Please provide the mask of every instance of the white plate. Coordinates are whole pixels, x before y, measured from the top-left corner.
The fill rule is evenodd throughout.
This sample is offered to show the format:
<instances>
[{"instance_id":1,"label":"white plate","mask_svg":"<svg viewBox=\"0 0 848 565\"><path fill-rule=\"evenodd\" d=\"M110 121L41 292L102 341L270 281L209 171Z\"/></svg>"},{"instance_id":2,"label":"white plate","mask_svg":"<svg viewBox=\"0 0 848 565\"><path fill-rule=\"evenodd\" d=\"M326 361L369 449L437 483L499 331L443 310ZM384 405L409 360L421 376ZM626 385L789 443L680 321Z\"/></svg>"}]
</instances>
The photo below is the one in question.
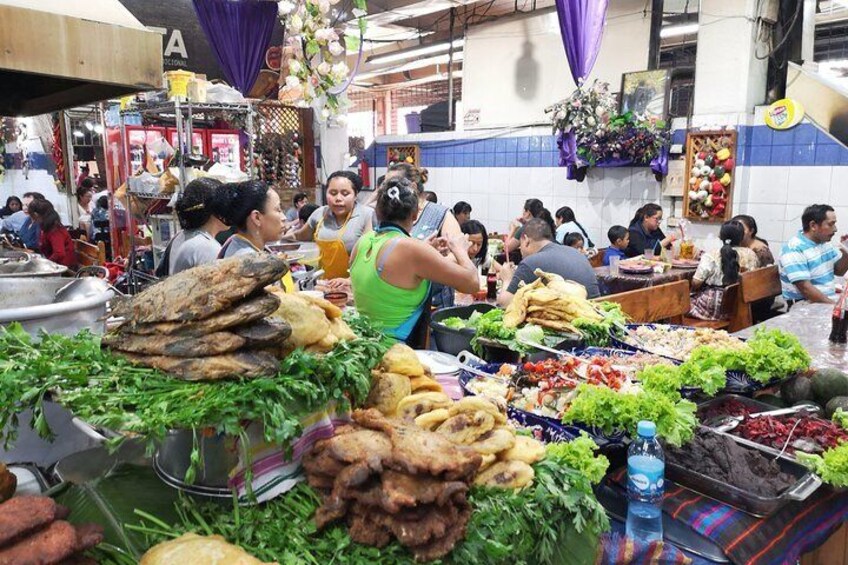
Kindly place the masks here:
<instances>
[{"instance_id":1,"label":"white plate","mask_svg":"<svg viewBox=\"0 0 848 565\"><path fill-rule=\"evenodd\" d=\"M458 373L460 369L456 357L445 353L427 350L416 350L416 353L421 363L428 367L434 375L443 374L454 374Z\"/></svg>"}]
</instances>

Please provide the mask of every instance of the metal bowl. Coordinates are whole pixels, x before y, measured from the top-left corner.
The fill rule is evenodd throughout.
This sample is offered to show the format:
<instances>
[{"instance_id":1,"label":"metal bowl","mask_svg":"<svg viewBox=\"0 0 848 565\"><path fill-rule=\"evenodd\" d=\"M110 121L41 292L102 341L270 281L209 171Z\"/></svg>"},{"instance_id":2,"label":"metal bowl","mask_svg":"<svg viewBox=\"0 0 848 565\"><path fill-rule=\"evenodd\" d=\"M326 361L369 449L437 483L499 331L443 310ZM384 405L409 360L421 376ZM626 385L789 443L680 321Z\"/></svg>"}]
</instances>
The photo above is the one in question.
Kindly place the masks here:
<instances>
[{"instance_id":1,"label":"metal bowl","mask_svg":"<svg viewBox=\"0 0 848 565\"><path fill-rule=\"evenodd\" d=\"M0 325L6 325L13 322L19 322L27 332L34 336L42 329L50 333L73 335L83 329L88 329L95 333L103 333L107 304L114 295L113 291L107 290L85 297L65 302L54 303L56 293L70 282L68 278L56 277L32 277L10 278L0 277Z\"/></svg>"},{"instance_id":2,"label":"metal bowl","mask_svg":"<svg viewBox=\"0 0 848 565\"><path fill-rule=\"evenodd\" d=\"M166 435L154 457L154 467L160 478L171 486L192 494L215 497L231 497L232 493L229 484L230 472L238 466L239 456L236 436L221 434L208 435L190 430L172 430ZM190 457L195 439L195 434L200 456L195 481L191 484L185 481L186 474L191 464Z\"/></svg>"}]
</instances>

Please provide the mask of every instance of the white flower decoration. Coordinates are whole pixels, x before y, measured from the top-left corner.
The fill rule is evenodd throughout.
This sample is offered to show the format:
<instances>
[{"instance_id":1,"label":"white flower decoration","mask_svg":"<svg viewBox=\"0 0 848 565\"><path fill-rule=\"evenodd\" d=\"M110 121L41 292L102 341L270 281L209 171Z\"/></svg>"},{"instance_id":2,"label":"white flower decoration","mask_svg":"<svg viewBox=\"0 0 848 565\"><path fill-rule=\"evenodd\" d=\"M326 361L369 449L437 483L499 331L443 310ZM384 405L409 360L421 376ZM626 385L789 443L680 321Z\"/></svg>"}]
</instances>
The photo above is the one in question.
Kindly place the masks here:
<instances>
[{"instance_id":1,"label":"white flower decoration","mask_svg":"<svg viewBox=\"0 0 848 565\"><path fill-rule=\"evenodd\" d=\"M296 14L296 15L292 16L289 22L289 28L292 33L296 35L300 33L303 29L303 21L300 16Z\"/></svg>"},{"instance_id":2,"label":"white flower decoration","mask_svg":"<svg viewBox=\"0 0 848 565\"><path fill-rule=\"evenodd\" d=\"M337 57L343 54L346 51L339 41L333 41L329 43L328 48L330 52L333 56Z\"/></svg>"},{"instance_id":3,"label":"white flower decoration","mask_svg":"<svg viewBox=\"0 0 848 565\"><path fill-rule=\"evenodd\" d=\"M278 14L281 16L286 16L290 14L294 11L296 7L294 3L290 1L286 0L278 1Z\"/></svg>"},{"instance_id":4,"label":"white flower decoration","mask_svg":"<svg viewBox=\"0 0 848 565\"><path fill-rule=\"evenodd\" d=\"M330 73L332 69L331 65L328 62L324 61L317 67L317 72L321 75L326 75Z\"/></svg>"},{"instance_id":5,"label":"white flower decoration","mask_svg":"<svg viewBox=\"0 0 848 565\"><path fill-rule=\"evenodd\" d=\"M291 88L296 88L300 86L300 79L296 76L288 75L285 80L286 87Z\"/></svg>"},{"instance_id":6,"label":"white flower decoration","mask_svg":"<svg viewBox=\"0 0 848 565\"><path fill-rule=\"evenodd\" d=\"M303 69L303 65L296 59L291 59L289 62L289 69L292 74L294 74L298 73Z\"/></svg>"}]
</instances>

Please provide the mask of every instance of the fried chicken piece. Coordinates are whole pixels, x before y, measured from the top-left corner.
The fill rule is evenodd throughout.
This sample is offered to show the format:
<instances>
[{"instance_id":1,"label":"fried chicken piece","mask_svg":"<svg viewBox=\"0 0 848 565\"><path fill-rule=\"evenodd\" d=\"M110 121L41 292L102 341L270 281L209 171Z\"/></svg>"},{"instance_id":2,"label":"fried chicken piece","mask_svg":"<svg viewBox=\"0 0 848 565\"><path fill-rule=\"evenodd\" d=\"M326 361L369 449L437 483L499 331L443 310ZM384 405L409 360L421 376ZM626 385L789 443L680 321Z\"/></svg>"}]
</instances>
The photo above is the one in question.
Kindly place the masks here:
<instances>
[{"instance_id":1,"label":"fried chicken piece","mask_svg":"<svg viewBox=\"0 0 848 565\"><path fill-rule=\"evenodd\" d=\"M354 542L379 548L384 547L390 543L391 539L391 535L389 531L381 526L373 517L373 513L364 510L362 513L352 512L348 517L348 532L350 537Z\"/></svg>"},{"instance_id":2,"label":"fried chicken piece","mask_svg":"<svg viewBox=\"0 0 848 565\"><path fill-rule=\"evenodd\" d=\"M422 504L429 504L446 505L457 494L464 496L468 489L468 485L460 481L446 481L431 477L419 475L413 475L391 470L385 470L382 475L382 491L386 500L385 511L395 513L402 507L410 507Z\"/></svg>"},{"instance_id":3,"label":"fried chicken piece","mask_svg":"<svg viewBox=\"0 0 848 565\"><path fill-rule=\"evenodd\" d=\"M322 445L320 448L317 442L315 446L312 450L305 454L302 461L303 467L308 477L314 475L318 475L333 478L339 474L344 468L345 464L334 458Z\"/></svg>"},{"instance_id":4,"label":"fried chicken piece","mask_svg":"<svg viewBox=\"0 0 848 565\"><path fill-rule=\"evenodd\" d=\"M328 439L325 445L328 454L337 460L347 463L353 463L366 460L374 470L380 470L382 462L390 457L392 449L392 443L389 437L384 433L368 429L363 429Z\"/></svg>"},{"instance_id":5,"label":"fried chicken piece","mask_svg":"<svg viewBox=\"0 0 848 565\"><path fill-rule=\"evenodd\" d=\"M43 529L22 539L10 546L0 549L0 565L43 564L53 564L58 563L76 553L78 544L77 531L69 522L59 520L51 523Z\"/></svg>"},{"instance_id":6,"label":"fried chicken piece","mask_svg":"<svg viewBox=\"0 0 848 565\"><path fill-rule=\"evenodd\" d=\"M425 473L432 475L444 475L447 480L468 480L475 474L482 461L480 455L468 448L454 445L449 439L436 433L420 429L414 423L410 424L385 418L380 412L374 409L354 411L353 416L354 421L364 427L383 432L391 438L392 449L390 461L384 463L389 467L412 474Z\"/></svg>"},{"instance_id":7,"label":"fried chicken piece","mask_svg":"<svg viewBox=\"0 0 848 565\"><path fill-rule=\"evenodd\" d=\"M42 527L57 519L57 514L60 508L52 498L40 496L22 496L12 498L0 505L0 547L19 537Z\"/></svg>"}]
</instances>

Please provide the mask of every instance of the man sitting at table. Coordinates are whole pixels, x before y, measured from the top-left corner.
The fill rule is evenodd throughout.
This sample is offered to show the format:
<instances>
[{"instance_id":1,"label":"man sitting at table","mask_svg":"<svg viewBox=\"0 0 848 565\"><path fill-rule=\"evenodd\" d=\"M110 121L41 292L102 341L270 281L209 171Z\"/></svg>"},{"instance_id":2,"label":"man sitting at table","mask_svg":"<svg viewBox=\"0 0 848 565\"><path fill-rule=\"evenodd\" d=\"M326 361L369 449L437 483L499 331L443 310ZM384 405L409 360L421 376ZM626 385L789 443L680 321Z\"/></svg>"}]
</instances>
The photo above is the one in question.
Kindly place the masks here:
<instances>
[{"instance_id":1,"label":"man sitting at table","mask_svg":"<svg viewBox=\"0 0 848 565\"><path fill-rule=\"evenodd\" d=\"M834 274L842 276L848 269L848 253L841 245L839 249L830 243L836 232L836 214L830 205L814 204L805 209L802 216L802 231L784 244L779 262L783 296L790 306L800 300L823 303L833 303L835 294ZM842 235L841 242L848 240L848 235Z\"/></svg>"},{"instance_id":2,"label":"man sitting at table","mask_svg":"<svg viewBox=\"0 0 848 565\"><path fill-rule=\"evenodd\" d=\"M589 298L600 296L596 275L587 258L574 248L552 242L552 232L548 224L543 219L533 218L525 224L519 243L519 247L523 260L517 268L508 263L502 267L499 276L508 287L498 295L498 304L503 307L507 306L512 300L521 282L528 284L536 280L535 270L539 269L545 272L559 275L565 279L574 281L586 287Z\"/></svg>"}]
</instances>

